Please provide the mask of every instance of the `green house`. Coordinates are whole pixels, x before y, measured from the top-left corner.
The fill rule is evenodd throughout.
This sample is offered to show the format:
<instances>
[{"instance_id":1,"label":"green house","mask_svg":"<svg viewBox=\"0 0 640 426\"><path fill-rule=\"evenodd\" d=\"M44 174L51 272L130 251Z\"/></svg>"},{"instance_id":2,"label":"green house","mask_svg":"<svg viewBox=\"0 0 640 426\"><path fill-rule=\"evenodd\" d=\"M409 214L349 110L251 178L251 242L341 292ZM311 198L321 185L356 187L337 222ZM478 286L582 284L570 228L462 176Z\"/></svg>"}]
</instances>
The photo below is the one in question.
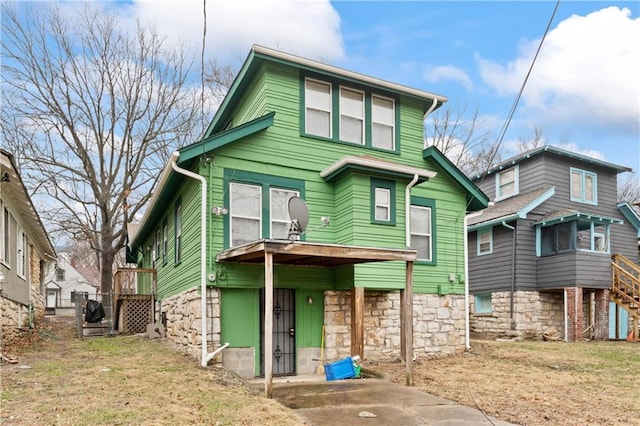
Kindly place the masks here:
<instances>
[{"instance_id":1,"label":"green house","mask_svg":"<svg viewBox=\"0 0 640 426\"><path fill-rule=\"evenodd\" d=\"M139 267L156 269L157 283L139 276L138 292L156 294L158 319L165 324L167 337L201 360L204 367L212 358L245 377L316 373L322 352L324 364L357 354L366 362L374 359L449 355L464 351L466 330L465 213L485 208L489 199L434 147L424 148L424 117L446 102L447 98L260 46L254 46L202 139L174 153L161 174L159 184L144 217L129 236L131 252L136 253ZM304 226L306 207L309 224L297 232L291 221Z\"/></svg>"}]
</instances>

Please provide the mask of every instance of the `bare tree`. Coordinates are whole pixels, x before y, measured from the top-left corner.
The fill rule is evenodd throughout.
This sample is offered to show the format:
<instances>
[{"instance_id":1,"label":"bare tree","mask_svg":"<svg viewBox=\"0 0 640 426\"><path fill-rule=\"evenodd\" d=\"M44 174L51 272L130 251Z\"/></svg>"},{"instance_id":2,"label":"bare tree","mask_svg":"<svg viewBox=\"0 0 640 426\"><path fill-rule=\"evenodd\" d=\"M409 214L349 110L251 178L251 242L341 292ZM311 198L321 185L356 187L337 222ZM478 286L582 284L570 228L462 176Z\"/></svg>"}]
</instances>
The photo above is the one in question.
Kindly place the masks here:
<instances>
[{"instance_id":1,"label":"bare tree","mask_svg":"<svg viewBox=\"0 0 640 426\"><path fill-rule=\"evenodd\" d=\"M633 174L629 174L623 175L623 177L619 179L618 184L618 202L627 202L638 207L638 211L640 212L640 178L637 173Z\"/></svg>"},{"instance_id":2,"label":"bare tree","mask_svg":"<svg viewBox=\"0 0 640 426\"><path fill-rule=\"evenodd\" d=\"M152 28L138 24L134 32L120 28L116 17L94 7L86 7L75 12L73 16L64 14L60 8L36 4L13 4L2 2L2 134L8 146L20 155L21 171L25 180L46 208L46 219L59 231L85 242L95 251L100 268L101 292L108 292L112 285L114 259L126 242L126 223L139 214L151 196L156 179L170 152L190 141L202 130L202 106L196 89L188 87L191 62L180 46L172 45Z\"/></svg>"},{"instance_id":3,"label":"bare tree","mask_svg":"<svg viewBox=\"0 0 640 426\"><path fill-rule=\"evenodd\" d=\"M491 134L485 127L477 109L469 119L465 119L466 108L453 109L449 108L442 108L431 114L426 124L425 139L426 146L435 145L450 160L465 173L470 174L485 170L494 162L499 160L499 155L497 143L491 141Z\"/></svg>"}]
</instances>

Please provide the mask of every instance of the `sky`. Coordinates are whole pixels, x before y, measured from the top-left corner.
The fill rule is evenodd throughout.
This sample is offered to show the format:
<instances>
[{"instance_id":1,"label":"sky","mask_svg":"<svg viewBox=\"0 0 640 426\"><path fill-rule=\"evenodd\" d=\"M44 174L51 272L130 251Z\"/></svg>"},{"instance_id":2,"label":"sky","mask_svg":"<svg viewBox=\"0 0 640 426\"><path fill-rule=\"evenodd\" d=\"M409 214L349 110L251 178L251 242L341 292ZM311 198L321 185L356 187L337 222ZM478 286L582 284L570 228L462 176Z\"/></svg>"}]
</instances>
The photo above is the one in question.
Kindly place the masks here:
<instances>
[{"instance_id":1,"label":"sky","mask_svg":"<svg viewBox=\"0 0 640 426\"><path fill-rule=\"evenodd\" d=\"M132 0L124 2L100 2L119 14L124 25L134 25L134 18L153 25L170 38L180 41L199 55L202 48L206 6L205 59L215 58L218 64L239 68L254 43L448 97L447 108L466 111L466 117L477 111L487 129L498 135L507 118L556 6L556 1L338 1L316 0L239 0L229 1L197 0ZM502 143L503 158L516 154L515 145L519 138L531 138L536 127L542 130L545 142L631 168L640 176L640 1L571 1L565 0L560 3Z\"/></svg>"}]
</instances>

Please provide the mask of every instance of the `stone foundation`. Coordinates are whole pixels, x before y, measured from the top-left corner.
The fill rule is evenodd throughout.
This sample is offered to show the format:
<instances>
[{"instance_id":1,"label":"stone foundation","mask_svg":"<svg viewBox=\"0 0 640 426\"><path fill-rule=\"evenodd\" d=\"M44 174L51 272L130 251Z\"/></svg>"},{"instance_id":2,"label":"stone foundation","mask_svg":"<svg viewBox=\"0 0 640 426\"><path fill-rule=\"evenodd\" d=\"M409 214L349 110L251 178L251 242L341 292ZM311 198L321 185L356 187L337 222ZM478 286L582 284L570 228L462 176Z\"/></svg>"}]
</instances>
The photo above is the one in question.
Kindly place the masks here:
<instances>
[{"instance_id":1,"label":"stone foundation","mask_svg":"<svg viewBox=\"0 0 640 426\"><path fill-rule=\"evenodd\" d=\"M29 331L31 326L35 329L43 321L45 314L45 300L40 290L41 275L40 262L41 260L36 250L30 245L30 269L29 273L30 281L30 305L19 303L7 298L0 296L0 348L9 347L14 341L22 336Z\"/></svg>"},{"instance_id":2,"label":"stone foundation","mask_svg":"<svg viewBox=\"0 0 640 426\"><path fill-rule=\"evenodd\" d=\"M510 292L492 292L492 313L475 313L475 298L470 296L470 331L476 333L488 336L503 336L527 339L541 339L544 331L550 327L555 327L564 338L564 297L562 292L551 293L547 292L532 292L518 291L514 293L513 316L510 315L510 307L511 303Z\"/></svg>"},{"instance_id":3,"label":"stone foundation","mask_svg":"<svg viewBox=\"0 0 640 426\"><path fill-rule=\"evenodd\" d=\"M198 288L194 288L160 301L160 311L166 318L166 338L173 343L180 352L186 353L197 359L201 358L202 353L201 296ZM219 290L215 288L207 288L207 343L208 351L211 352L220 347L220 297ZM213 361L220 362L220 352Z\"/></svg>"},{"instance_id":4,"label":"stone foundation","mask_svg":"<svg viewBox=\"0 0 640 426\"><path fill-rule=\"evenodd\" d=\"M454 295L414 294L413 310L414 356L430 358L459 354L465 350L464 339L465 334L464 319L464 295ZM364 304L364 355L366 360L396 360L400 358L400 292L373 292L365 291ZM328 363L351 355L350 350L351 339L350 330L351 319L349 291L326 291L324 299L326 341L325 356Z\"/></svg>"}]
</instances>

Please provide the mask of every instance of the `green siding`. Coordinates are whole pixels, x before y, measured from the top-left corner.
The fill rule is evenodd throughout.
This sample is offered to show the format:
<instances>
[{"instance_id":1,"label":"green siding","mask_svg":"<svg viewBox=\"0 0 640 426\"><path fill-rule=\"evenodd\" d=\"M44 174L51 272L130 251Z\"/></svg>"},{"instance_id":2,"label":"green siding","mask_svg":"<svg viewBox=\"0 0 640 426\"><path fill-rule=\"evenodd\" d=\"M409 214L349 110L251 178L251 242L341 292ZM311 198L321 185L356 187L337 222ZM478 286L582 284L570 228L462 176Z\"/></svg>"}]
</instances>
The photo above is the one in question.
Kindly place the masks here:
<instances>
[{"instance_id":1,"label":"green siding","mask_svg":"<svg viewBox=\"0 0 640 426\"><path fill-rule=\"evenodd\" d=\"M296 345L298 348L303 347L319 347L321 343L321 338L324 309L323 299L324 293L322 290L300 290L296 292ZM311 304L307 301L309 296L312 300Z\"/></svg>"}]
</instances>

